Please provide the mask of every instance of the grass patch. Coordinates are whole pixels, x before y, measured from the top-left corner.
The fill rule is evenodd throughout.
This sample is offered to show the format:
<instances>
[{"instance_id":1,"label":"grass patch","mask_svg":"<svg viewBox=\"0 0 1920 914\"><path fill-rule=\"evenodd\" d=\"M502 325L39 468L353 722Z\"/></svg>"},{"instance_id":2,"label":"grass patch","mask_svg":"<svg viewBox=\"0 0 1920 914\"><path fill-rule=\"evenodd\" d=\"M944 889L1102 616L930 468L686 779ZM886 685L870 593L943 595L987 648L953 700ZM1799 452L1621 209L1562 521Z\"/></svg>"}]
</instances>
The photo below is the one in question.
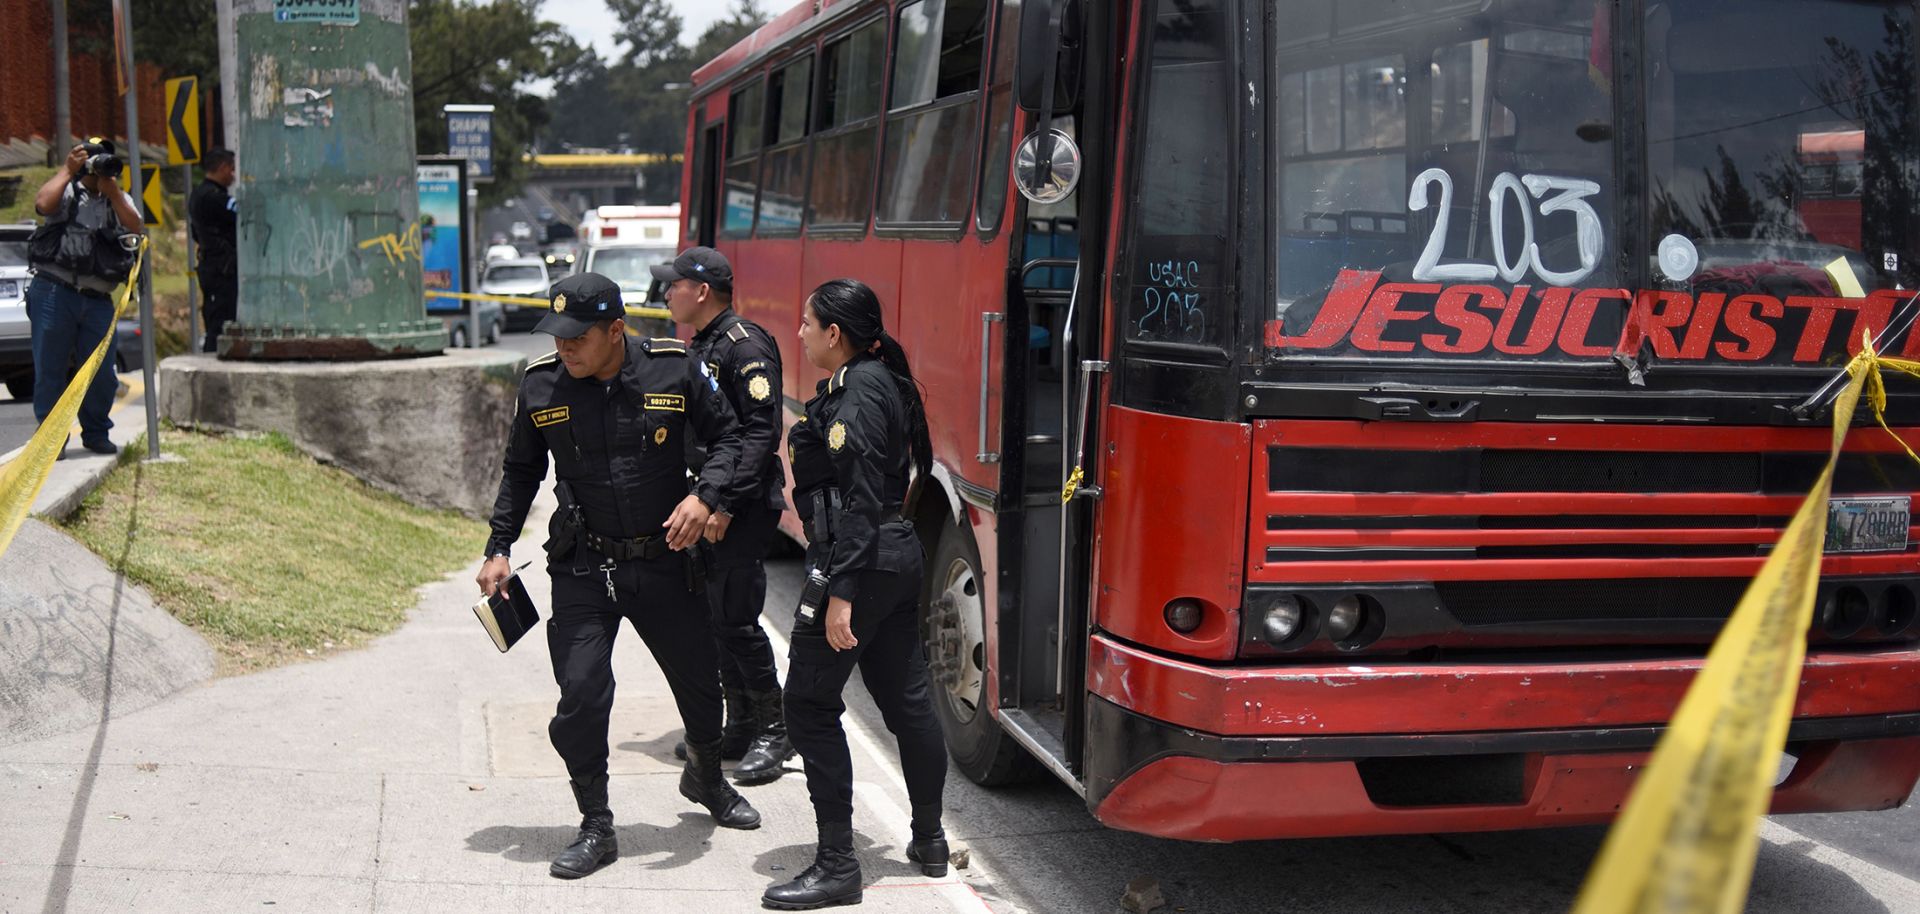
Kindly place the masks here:
<instances>
[{"instance_id":1,"label":"grass patch","mask_svg":"<svg viewBox=\"0 0 1920 914\"><path fill-rule=\"evenodd\" d=\"M222 674L241 673L350 648L398 627L415 604L415 589L471 562L485 537L485 525L455 513L423 510L370 487L341 470L316 464L282 435L220 436L165 430L162 450L185 460L148 465L134 458L146 452L144 439L124 449L122 462L63 527L146 590L166 609L206 637L218 650Z\"/></svg>"},{"instance_id":2,"label":"grass patch","mask_svg":"<svg viewBox=\"0 0 1920 914\"><path fill-rule=\"evenodd\" d=\"M0 224L40 221L33 207L33 196L57 169L40 166L28 166L17 168L0 170L0 177L10 178L18 177L18 182L6 181L7 188L0 188Z\"/></svg>"}]
</instances>

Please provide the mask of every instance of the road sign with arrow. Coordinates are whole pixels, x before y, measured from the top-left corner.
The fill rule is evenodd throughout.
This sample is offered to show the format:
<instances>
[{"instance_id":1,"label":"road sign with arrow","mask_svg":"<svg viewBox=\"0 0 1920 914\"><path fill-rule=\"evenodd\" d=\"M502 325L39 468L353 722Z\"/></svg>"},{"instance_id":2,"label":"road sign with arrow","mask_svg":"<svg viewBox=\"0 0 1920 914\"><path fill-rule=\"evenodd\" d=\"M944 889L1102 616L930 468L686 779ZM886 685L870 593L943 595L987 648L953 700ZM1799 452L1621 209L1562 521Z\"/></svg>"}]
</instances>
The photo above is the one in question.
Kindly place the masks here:
<instances>
[{"instance_id":1,"label":"road sign with arrow","mask_svg":"<svg viewBox=\"0 0 1920 914\"><path fill-rule=\"evenodd\" d=\"M196 77L188 76L168 80L165 85L166 96L168 165L180 165L200 162L201 156L200 104Z\"/></svg>"}]
</instances>

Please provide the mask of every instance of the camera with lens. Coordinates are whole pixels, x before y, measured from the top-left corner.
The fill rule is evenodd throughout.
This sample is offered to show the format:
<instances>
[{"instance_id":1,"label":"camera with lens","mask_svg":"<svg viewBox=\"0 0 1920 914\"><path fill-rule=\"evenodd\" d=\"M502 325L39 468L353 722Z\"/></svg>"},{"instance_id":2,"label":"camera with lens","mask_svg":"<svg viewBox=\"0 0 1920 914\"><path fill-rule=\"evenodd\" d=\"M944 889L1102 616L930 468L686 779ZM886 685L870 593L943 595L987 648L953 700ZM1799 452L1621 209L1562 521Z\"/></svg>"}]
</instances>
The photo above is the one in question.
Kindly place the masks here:
<instances>
[{"instance_id":1,"label":"camera with lens","mask_svg":"<svg viewBox=\"0 0 1920 914\"><path fill-rule=\"evenodd\" d=\"M116 154L116 149L110 140L94 139L82 144L88 156L85 165L85 173L102 177L117 178L125 166L122 159Z\"/></svg>"}]
</instances>

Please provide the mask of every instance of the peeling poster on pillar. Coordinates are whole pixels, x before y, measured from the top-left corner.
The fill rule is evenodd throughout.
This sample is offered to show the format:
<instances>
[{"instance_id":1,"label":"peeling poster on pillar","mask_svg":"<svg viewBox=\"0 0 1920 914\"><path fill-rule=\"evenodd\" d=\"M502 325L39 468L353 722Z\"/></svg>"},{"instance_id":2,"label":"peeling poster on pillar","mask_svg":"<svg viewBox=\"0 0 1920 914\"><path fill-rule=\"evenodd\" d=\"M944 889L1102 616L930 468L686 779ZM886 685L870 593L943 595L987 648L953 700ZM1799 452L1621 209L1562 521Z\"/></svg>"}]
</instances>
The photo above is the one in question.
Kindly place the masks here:
<instances>
[{"instance_id":1,"label":"peeling poster on pillar","mask_svg":"<svg viewBox=\"0 0 1920 914\"><path fill-rule=\"evenodd\" d=\"M317 23L347 25L357 25L360 15L360 0L275 0L275 21L283 23Z\"/></svg>"}]
</instances>

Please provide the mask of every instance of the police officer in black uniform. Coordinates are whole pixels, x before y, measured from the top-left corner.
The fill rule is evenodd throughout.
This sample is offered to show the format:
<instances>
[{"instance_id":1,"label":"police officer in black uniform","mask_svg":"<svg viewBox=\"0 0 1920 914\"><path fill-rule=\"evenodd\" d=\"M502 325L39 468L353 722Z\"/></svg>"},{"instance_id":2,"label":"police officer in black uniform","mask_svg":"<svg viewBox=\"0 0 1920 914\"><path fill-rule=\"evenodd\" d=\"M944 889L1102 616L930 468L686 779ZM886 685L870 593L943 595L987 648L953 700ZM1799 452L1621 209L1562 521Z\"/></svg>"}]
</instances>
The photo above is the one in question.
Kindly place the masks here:
<instances>
[{"instance_id":1,"label":"police officer in black uniform","mask_svg":"<svg viewBox=\"0 0 1920 914\"><path fill-rule=\"evenodd\" d=\"M812 293L803 311L800 340L810 363L831 373L789 434L796 509L808 527L807 576L793 630L785 708L791 739L802 758L819 831L815 862L793 880L767 889L762 903L783 910L858 903L862 896L861 873L852 848L853 772L841 719L845 706L840 693L856 665L897 746L912 808L912 838L905 855L933 877L946 874L949 853L940 821L946 756L929 695L928 676L917 625L923 570L921 547L910 523L900 517L911 470L929 471L931 452L924 408L903 350L883 329L879 300L868 287L854 279L829 280Z\"/></svg>"},{"instance_id":2,"label":"police officer in black uniform","mask_svg":"<svg viewBox=\"0 0 1920 914\"><path fill-rule=\"evenodd\" d=\"M766 597L765 557L778 533L778 519L785 508L784 475L778 455L784 412L780 393L781 361L778 346L764 329L731 310L733 275L728 259L710 247L693 247L669 263L651 266L652 276L665 285L665 300L674 320L693 328L692 356L707 365L739 418L743 438L733 481L709 520L706 539L714 544L706 592L719 644L720 676L727 714L722 743L722 758L741 760L732 773L739 784L765 783L780 776L782 763L794 754L785 731L779 682L770 641L758 622ZM707 457L702 442L695 442L694 466L701 466Z\"/></svg>"},{"instance_id":3,"label":"police officer in black uniform","mask_svg":"<svg viewBox=\"0 0 1920 914\"><path fill-rule=\"evenodd\" d=\"M510 574L509 555L553 455L559 501L546 546L554 595L547 642L561 696L548 735L566 764L583 821L576 841L557 856L549 871L561 878L583 877L618 856L607 793L608 723L614 697L611 651L622 618L632 623L667 677L688 736L688 760L678 786L683 796L706 807L722 827L756 828L761 817L723 778L720 767L721 702L712 629L686 549L700 541L711 510L731 483L740 435L731 409L702 364L689 358L681 341L627 336L619 286L604 276L587 272L564 278L551 288L553 310L535 329L554 335L558 352L530 365L522 383L478 585L492 594ZM711 457L696 483L689 485L683 441L691 434L707 442Z\"/></svg>"}]
</instances>

